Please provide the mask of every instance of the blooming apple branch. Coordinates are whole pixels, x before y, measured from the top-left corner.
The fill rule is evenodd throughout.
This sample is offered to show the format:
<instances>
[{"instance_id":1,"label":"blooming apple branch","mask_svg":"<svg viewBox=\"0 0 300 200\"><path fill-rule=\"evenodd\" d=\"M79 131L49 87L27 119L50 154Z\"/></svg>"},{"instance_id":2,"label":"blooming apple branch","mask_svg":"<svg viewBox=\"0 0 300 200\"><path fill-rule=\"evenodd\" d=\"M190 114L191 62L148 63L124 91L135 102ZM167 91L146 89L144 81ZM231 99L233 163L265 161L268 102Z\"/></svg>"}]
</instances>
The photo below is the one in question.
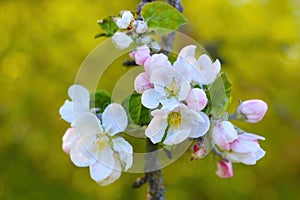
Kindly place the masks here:
<instances>
[{"instance_id":1,"label":"blooming apple branch","mask_svg":"<svg viewBox=\"0 0 300 200\"><path fill-rule=\"evenodd\" d=\"M134 144L130 144L123 136L131 131L127 127L141 127L137 131L141 132L145 139L147 152L145 162L145 175L134 182L133 187L137 188L146 183L150 183L146 199L164 199L165 188L162 176L161 165L157 151L162 147L167 153L167 157L172 158L172 152L167 150L188 141L192 141L191 150L192 160L199 160L205 157L212 151L218 159L216 163L216 175L222 178L229 178L233 176L233 163L240 163L252 166L266 154L259 143L264 137L245 131L234 125L234 120L256 123L262 120L268 108L265 102L257 99L241 101L234 113L228 113L228 109L231 102L231 85L225 73L221 72L221 63L218 59L212 60L206 53L196 56L197 45L188 45L182 48L176 57L171 59L163 45L152 36L158 34L155 27L174 30L178 29L186 20L181 13L183 9L180 0L169 0L169 5L165 3L142 0L137 9L137 16L126 10L122 11L116 16L110 16L97 22L104 31L95 37L111 37L113 43L117 49L129 49L129 56L136 65L144 70L137 75L132 83L135 91L126 98L121 105L113 102L109 93L102 90L90 92L84 86L76 84L69 87L68 94L71 100L66 100L59 110L62 119L71 124L62 138L62 149L69 155L72 162L79 167L89 167L91 178L102 186L110 184L120 178L121 172L130 170L134 165ZM134 136L135 132L131 132L130 136Z\"/></svg>"}]
</instances>

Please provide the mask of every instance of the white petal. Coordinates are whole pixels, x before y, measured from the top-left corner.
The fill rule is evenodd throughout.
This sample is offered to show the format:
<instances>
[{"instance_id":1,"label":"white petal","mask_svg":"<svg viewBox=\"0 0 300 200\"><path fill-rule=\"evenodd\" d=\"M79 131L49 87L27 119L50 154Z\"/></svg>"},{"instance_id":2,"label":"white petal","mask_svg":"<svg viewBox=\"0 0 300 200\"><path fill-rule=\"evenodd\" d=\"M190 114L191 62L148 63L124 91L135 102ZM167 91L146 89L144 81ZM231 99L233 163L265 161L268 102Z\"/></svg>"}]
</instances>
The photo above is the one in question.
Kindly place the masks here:
<instances>
[{"instance_id":1,"label":"white petal","mask_svg":"<svg viewBox=\"0 0 300 200\"><path fill-rule=\"evenodd\" d=\"M83 113L79 118L75 120L74 125L75 126L77 131L80 136L89 135L94 135L98 133L103 133L103 130L99 120L94 114L90 113Z\"/></svg>"},{"instance_id":2,"label":"white petal","mask_svg":"<svg viewBox=\"0 0 300 200\"><path fill-rule=\"evenodd\" d=\"M211 70L212 62L209 56L205 54L204 54L200 56L197 61L200 68L200 70Z\"/></svg>"},{"instance_id":3,"label":"white petal","mask_svg":"<svg viewBox=\"0 0 300 200\"><path fill-rule=\"evenodd\" d=\"M81 167L86 167L96 162L96 158L94 154L91 151L90 147L85 144L84 143L81 139L78 139L73 145L70 152L70 157L72 161L76 166Z\"/></svg>"},{"instance_id":4,"label":"white petal","mask_svg":"<svg viewBox=\"0 0 300 200\"><path fill-rule=\"evenodd\" d=\"M170 111L174 109L180 105L180 102L174 97L170 98L166 98L161 100L160 102L163 106L163 108L168 110Z\"/></svg>"},{"instance_id":5,"label":"white petal","mask_svg":"<svg viewBox=\"0 0 300 200\"><path fill-rule=\"evenodd\" d=\"M120 160L125 163L125 171L129 169L132 165L133 161L133 155L132 157L133 150L132 146L124 139L120 137L113 139L113 149L118 152L120 156Z\"/></svg>"},{"instance_id":6,"label":"white petal","mask_svg":"<svg viewBox=\"0 0 300 200\"><path fill-rule=\"evenodd\" d=\"M204 121L204 122L202 121L198 122L198 124L197 125L195 130L194 128L189 137L196 138L200 137L206 134L209 129L210 125L210 121L208 117L205 113L201 112L200 111L200 115Z\"/></svg>"},{"instance_id":7,"label":"white petal","mask_svg":"<svg viewBox=\"0 0 300 200\"><path fill-rule=\"evenodd\" d=\"M115 103L111 103L113 104L108 105L104 111L102 115L102 123L106 133L108 133L112 136L116 134L124 131L128 124L128 121L126 113L124 109L121 105Z\"/></svg>"},{"instance_id":8,"label":"white petal","mask_svg":"<svg viewBox=\"0 0 300 200\"><path fill-rule=\"evenodd\" d=\"M83 108L88 110L89 108L90 94L88 90L84 87L80 85L72 85L68 90L68 94L73 101L75 102L79 102L82 106Z\"/></svg>"},{"instance_id":9,"label":"white petal","mask_svg":"<svg viewBox=\"0 0 300 200\"><path fill-rule=\"evenodd\" d=\"M258 160L262 158L262 156L263 158L266 153L262 148L259 148L255 153L256 160Z\"/></svg>"},{"instance_id":10,"label":"white petal","mask_svg":"<svg viewBox=\"0 0 300 200\"><path fill-rule=\"evenodd\" d=\"M180 101L185 100L191 88L190 83L188 81L184 81L181 83L180 92L178 96L178 100Z\"/></svg>"},{"instance_id":11,"label":"white petal","mask_svg":"<svg viewBox=\"0 0 300 200\"><path fill-rule=\"evenodd\" d=\"M182 75L178 72L172 68L170 67L163 67L158 69L157 69L153 71L150 77L150 82L154 84L155 85L159 85L164 87L165 86L169 86L174 79L177 83L178 82L182 80Z\"/></svg>"},{"instance_id":12,"label":"white petal","mask_svg":"<svg viewBox=\"0 0 300 200\"><path fill-rule=\"evenodd\" d=\"M91 178L97 182L100 182L107 178L113 171L113 168L109 167L108 167L100 162L98 162L94 163L94 164L90 166L90 174Z\"/></svg>"},{"instance_id":13,"label":"white petal","mask_svg":"<svg viewBox=\"0 0 300 200\"><path fill-rule=\"evenodd\" d=\"M231 149L235 152L241 153L245 153L256 152L260 147L258 143L252 140L246 140L238 138L238 139L234 141L231 145Z\"/></svg>"},{"instance_id":14,"label":"white petal","mask_svg":"<svg viewBox=\"0 0 300 200\"><path fill-rule=\"evenodd\" d=\"M59 112L59 113L61 116L61 118L70 123L72 123L74 120L73 104L73 102L68 101L70 100L66 100L64 104L60 107Z\"/></svg>"},{"instance_id":15,"label":"white petal","mask_svg":"<svg viewBox=\"0 0 300 200\"><path fill-rule=\"evenodd\" d=\"M120 163L116 158L115 161L115 168L108 177L101 181L97 182L98 184L102 186L106 186L114 182L118 179L120 178L121 174L121 168Z\"/></svg>"},{"instance_id":16,"label":"white petal","mask_svg":"<svg viewBox=\"0 0 300 200\"><path fill-rule=\"evenodd\" d=\"M167 125L166 119L161 117L155 116L150 122L148 126L145 131L145 135L155 144L161 141L166 129Z\"/></svg>"},{"instance_id":17,"label":"white petal","mask_svg":"<svg viewBox=\"0 0 300 200\"><path fill-rule=\"evenodd\" d=\"M113 35L112 40L114 44L115 44L117 48L121 49L125 49L125 48L129 47L129 46L133 41L131 37L127 35L125 34L127 33L121 32L117 32Z\"/></svg>"},{"instance_id":18,"label":"white petal","mask_svg":"<svg viewBox=\"0 0 300 200\"><path fill-rule=\"evenodd\" d=\"M170 127L170 129L168 131L167 136L164 142L163 143L167 145L173 145L178 144L182 142L186 139L187 139L190 133L190 129L176 130L175 130Z\"/></svg>"},{"instance_id":19,"label":"white petal","mask_svg":"<svg viewBox=\"0 0 300 200\"><path fill-rule=\"evenodd\" d=\"M194 63L196 61L194 57L197 46L195 45L191 45L187 46L181 49L181 51L179 53L178 57L182 58L191 62L192 63Z\"/></svg>"},{"instance_id":20,"label":"white petal","mask_svg":"<svg viewBox=\"0 0 300 200\"><path fill-rule=\"evenodd\" d=\"M147 89L149 90L144 91L141 98L142 104L146 107L152 109L156 108L159 104L160 98L161 100L161 96L156 90L152 89Z\"/></svg>"}]
</instances>

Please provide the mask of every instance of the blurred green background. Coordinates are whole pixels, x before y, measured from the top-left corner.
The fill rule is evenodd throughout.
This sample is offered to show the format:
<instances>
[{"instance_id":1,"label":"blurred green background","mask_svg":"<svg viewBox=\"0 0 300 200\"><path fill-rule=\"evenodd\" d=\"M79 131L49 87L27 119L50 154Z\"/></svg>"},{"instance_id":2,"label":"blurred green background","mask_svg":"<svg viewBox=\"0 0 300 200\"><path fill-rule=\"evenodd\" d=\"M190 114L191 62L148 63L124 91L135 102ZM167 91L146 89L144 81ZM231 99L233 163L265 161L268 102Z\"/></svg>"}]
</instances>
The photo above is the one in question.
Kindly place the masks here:
<instances>
[{"instance_id":1,"label":"blurred green background","mask_svg":"<svg viewBox=\"0 0 300 200\"><path fill-rule=\"evenodd\" d=\"M59 118L58 110L67 97L67 89L73 82L78 69L82 61L95 46L101 42L92 38L100 29L95 21L111 14L116 14L125 9L134 10L139 0L125 1L83 0L66 1L0 0L0 66L1 80L0 127L1 131L0 144L0 199L145 199L146 185L138 190L132 189L131 184L139 174L124 173L118 181L107 187L100 187L91 179L87 168L77 168L70 161L69 157L61 149L61 138L68 124ZM228 75L233 84L233 109L239 99L261 98L269 104L269 110L264 120L258 124L235 123L247 130L262 135L268 139L260 144L268 153L256 166L234 165L234 177L230 179L220 179L215 175L216 161L212 156L199 161L189 161L191 156L187 153L173 164L164 169L165 184L167 188L166 199L298 199L300 195L300 84L300 2L296 0L204 0L198 1L182 0L185 9L184 13L190 23L181 30L208 48L212 57L219 57L223 62L222 68Z\"/></svg>"}]
</instances>

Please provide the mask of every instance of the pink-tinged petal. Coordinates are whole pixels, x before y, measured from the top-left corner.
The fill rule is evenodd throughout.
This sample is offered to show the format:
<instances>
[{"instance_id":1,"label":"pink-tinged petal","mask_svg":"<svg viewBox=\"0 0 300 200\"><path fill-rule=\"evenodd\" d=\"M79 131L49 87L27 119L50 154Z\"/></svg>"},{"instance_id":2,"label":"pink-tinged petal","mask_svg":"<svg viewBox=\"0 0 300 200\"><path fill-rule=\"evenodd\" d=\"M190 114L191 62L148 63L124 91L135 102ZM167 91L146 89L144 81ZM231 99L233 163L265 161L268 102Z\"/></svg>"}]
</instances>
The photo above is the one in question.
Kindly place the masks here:
<instances>
[{"instance_id":1,"label":"pink-tinged petal","mask_svg":"<svg viewBox=\"0 0 300 200\"><path fill-rule=\"evenodd\" d=\"M113 142L113 147L114 151L118 152L119 154L120 159L124 164L125 171L129 169L132 165L133 161L133 155L132 157L133 152L133 149L131 145L124 139L120 137L119 137L112 140Z\"/></svg>"},{"instance_id":2,"label":"pink-tinged petal","mask_svg":"<svg viewBox=\"0 0 300 200\"><path fill-rule=\"evenodd\" d=\"M165 132L167 125L166 119L161 117L159 117L157 116L152 119L149 124L145 131L145 135L155 144L161 141Z\"/></svg>"},{"instance_id":3,"label":"pink-tinged petal","mask_svg":"<svg viewBox=\"0 0 300 200\"><path fill-rule=\"evenodd\" d=\"M256 164L256 158L255 153L251 152L252 153L242 153L232 152L228 153L230 152L225 152L225 157L229 160L233 162L246 164L247 165L252 165Z\"/></svg>"},{"instance_id":4,"label":"pink-tinged petal","mask_svg":"<svg viewBox=\"0 0 300 200\"><path fill-rule=\"evenodd\" d=\"M153 88L153 84L150 83L150 81L149 77L146 72L143 72L139 74L135 79L134 83L134 87L136 92L141 94L142 93L146 90L152 88Z\"/></svg>"},{"instance_id":5,"label":"pink-tinged petal","mask_svg":"<svg viewBox=\"0 0 300 200\"><path fill-rule=\"evenodd\" d=\"M136 51L131 51L133 52L129 53L130 58L134 59L135 61L135 57Z\"/></svg>"},{"instance_id":6,"label":"pink-tinged petal","mask_svg":"<svg viewBox=\"0 0 300 200\"><path fill-rule=\"evenodd\" d=\"M173 68L183 76L186 81L190 82L193 80L194 72L193 74L194 68L193 64L189 63L188 61L183 59L183 58L178 57L176 61L174 62L173 67Z\"/></svg>"},{"instance_id":7,"label":"pink-tinged petal","mask_svg":"<svg viewBox=\"0 0 300 200\"><path fill-rule=\"evenodd\" d=\"M218 161L217 165L217 169L216 174L221 178L231 178L233 175L233 171L232 164L229 160L228 162L223 160L219 160L221 161Z\"/></svg>"},{"instance_id":8,"label":"pink-tinged petal","mask_svg":"<svg viewBox=\"0 0 300 200\"><path fill-rule=\"evenodd\" d=\"M99 133L103 133L103 129L101 124L99 120L96 116L95 114L89 113L83 113L79 118L75 120L74 125L76 129L79 136L92 135L98 134Z\"/></svg>"},{"instance_id":9,"label":"pink-tinged petal","mask_svg":"<svg viewBox=\"0 0 300 200\"><path fill-rule=\"evenodd\" d=\"M255 134L249 133L242 133L244 134L240 134L239 137L239 138L247 140L255 140L253 141L258 140L265 140L265 138L261 136Z\"/></svg>"},{"instance_id":10,"label":"pink-tinged petal","mask_svg":"<svg viewBox=\"0 0 300 200\"><path fill-rule=\"evenodd\" d=\"M116 134L124 131L128 124L128 121L126 113L124 109L121 105L115 103L111 103L113 104L108 105L104 111L102 115L102 123L106 133L110 134L112 136Z\"/></svg>"},{"instance_id":11,"label":"pink-tinged petal","mask_svg":"<svg viewBox=\"0 0 300 200\"><path fill-rule=\"evenodd\" d=\"M237 109L237 113L238 113L245 117L247 122L252 123L256 123L262 120L268 108L267 104L264 101L256 99L252 99L254 100L248 100L241 103Z\"/></svg>"},{"instance_id":12,"label":"pink-tinged petal","mask_svg":"<svg viewBox=\"0 0 300 200\"><path fill-rule=\"evenodd\" d=\"M70 153L70 157L72 161L76 166L81 167L85 167L89 166L93 164L97 161L97 159L92 151L92 148L90 148L90 145L84 142L79 138L80 139L76 140L71 149Z\"/></svg>"},{"instance_id":13,"label":"pink-tinged petal","mask_svg":"<svg viewBox=\"0 0 300 200\"><path fill-rule=\"evenodd\" d=\"M151 57L150 54L150 50L148 46L144 45L145 46L138 47L134 54L134 57L136 64L141 65L141 66L144 65L145 61L149 58Z\"/></svg>"},{"instance_id":14,"label":"pink-tinged petal","mask_svg":"<svg viewBox=\"0 0 300 200\"><path fill-rule=\"evenodd\" d=\"M223 150L229 150L229 144L238 138L238 135L233 125L228 121L223 121L218 123L213 127L212 132L212 138L215 143L216 144Z\"/></svg>"},{"instance_id":15,"label":"pink-tinged petal","mask_svg":"<svg viewBox=\"0 0 300 200\"><path fill-rule=\"evenodd\" d=\"M98 184L102 186L106 186L114 182L118 179L120 178L121 174L121 168L120 163L116 158L115 161L115 165L114 169L115 168L108 177L101 181L97 182Z\"/></svg>"},{"instance_id":16,"label":"pink-tinged petal","mask_svg":"<svg viewBox=\"0 0 300 200\"><path fill-rule=\"evenodd\" d=\"M144 62L145 73L146 72L150 77L153 71L162 67L170 67L172 66L167 56L161 53L159 54L155 54L153 55Z\"/></svg>"},{"instance_id":17,"label":"pink-tinged petal","mask_svg":"<svg viewBox=\"0 0 300 200\"><path fill-rule=\"evenodd\" d=\"M260 147L258 143L252 140L246 140L238 138L238 139L233 142L232 142L231 146L231 150L235 152L242 153L256 152Z\"/></svg>"},{"instance_id":18,"label":"pink-tinged petal","mask_svg":"<svg viewBox=\"0 0 300 200\"><path fill-rule=\"evenodd\" d=\"M78 135L75 128L68 128L63 137L62 138L62 143L63 141L62 147L63 151L68 154L70 154L71 149L73 145L78 138Z\"/></svg>"},{"instance_id":19,"label":"pink-tinged petal","mask_svg":"<svg viewBox=\"0 0 300 200\"><path fill-rule=\"evenodd\" d=\"M144 91L141 98L142 104L146 107L152 109L157 108L159 104L160 99L162 98L161 94L159 94L156 90L152 89L147 89L149 90Z\"/></svg>"},{"instance_id":20,"label":"pink-tinged petal","mask_svg":"<svg viewBox=\"0 0 300 200\"><path fill-rule=\"evenodd\" d=\"M178 144L182 142L186 139L187 139L190 133L190 129L186 129L182 130L173 129L171 126L170 129L168 131L167 136L164 142L162 142L166 145L173 145Z\"/></svg>"},{"instance_id":21,"label":"pink-tinged petal","mask_svg":"<svg viewBox=\"0 0 300 200\"><path fill-rule=\"evenodd\" d=\"M206 105L208 100L204 91L204 90L197 88L193 88L195 89L190 90L186 99L186 100L188 107L197 111L200 111L204 109Z\"/></svg>"},{"instance_id":22,"label":"pink-tinged petal","mask_svg":"<svg viewBox=\"0 0 300 200\"><path fill-rule=\"evenodd\" d=\"M205 135L208 131L210 126L210 121L208 117L205 113L201 112L199 113L203 121L198 121L197 126L196 124L196 129L193 129L189 137L194 138L198 138Z\"/></svg>"},{"instance_id":23,"label":"pink-tinged petal","mask_svg":"<svg viewBox=\"0 0 300 200\"><path fill-rule=\"evenodd\" d=\"M192 153L191 155L193 159L198 160L205 157L207 153L206 150L207 152L207 150L204 144L201 144L201 145L197 143L197 144L194 145L192 149Z\"/></svg>"},{"instance_id":24,"label":"pink-tinged petal","mask_svg":"<svg viewBox=\"0 0 300 200\"><path fill-rule=\"evenodd\" d=\"M177 71L172 68L168 67L163 67L158 69L157 69L153 71L150 77L150 82L154 84L154 87L156 87L156 85L163 86L161 87L169 86L173 81L177 82L181 82L182 78L182 74L181 76Z\"/></svg>"}]
</instances>

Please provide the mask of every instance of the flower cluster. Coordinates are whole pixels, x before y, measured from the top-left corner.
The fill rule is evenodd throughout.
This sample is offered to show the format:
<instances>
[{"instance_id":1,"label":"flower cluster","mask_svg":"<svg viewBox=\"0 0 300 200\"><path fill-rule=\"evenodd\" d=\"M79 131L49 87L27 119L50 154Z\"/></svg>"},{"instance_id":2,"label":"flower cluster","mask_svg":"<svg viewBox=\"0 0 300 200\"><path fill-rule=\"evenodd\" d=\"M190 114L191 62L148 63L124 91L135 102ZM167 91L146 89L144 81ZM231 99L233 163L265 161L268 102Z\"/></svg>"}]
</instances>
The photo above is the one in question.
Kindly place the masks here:
<instances>
[{"instance_id":1,"label":"flower cluster","mask_svg":"<svg viewBox=\"0 0 300 200\"><path fill-rule=\"evenodd\" d=\"M160 50L160 46L149 36L150 31L151 32L148 28L147 24L142 20L141 19L135 20L133 15L130 11L124 10L126 11L121 11L121 17L115 17L114 20L119 29L113 36L112 39L113 43L120 49L124 49L130 46L130 44L134 42L138 45L146 45L150 46L153 50L158 51Z\"/></svg>"},{"instance_id":2,"label":"flower cluster","mask_svg":"<svg viewBox=\"0 0 300 200\"><path fill-rule=\"evenodd\" d=\"M77 167L85 167L89 166L91 178L101 185L107 185L113 182L119 178L121 174L121 170L127 170L131 167L133 160L132 154L133 150L132 146L125 140L116 134L124 131L128 124L126 112L122 106L114 103L107 106L99 119L99 115L96 115L96 108L90 108L90 94L88 90L82 86L78 85L74 85L69 88L68 94L73 101L66 100L64 104L60 109L59 113L63 119L71 124L71 128L68 129L63 137L63 150L70 155L71 160Z\"/></svg>"},{"instance_id":3,"label":"flower cluster","mask_svg":"<svg viewBox=\"0 0 300 200\"><path fill-rule=\"evenodd\" d=\"M152 110L151 114L153 118L149 124L145 132L146 136L150 138L153 143L161 142L166 145L171 145L178 144L189 138L198 138L206 134L210 125L209 117L202 111L205 107L208 101L205 91L202 87L211 83L216 79L221 67L219 61L212 62L206 54L202 55L197 59L194 57L196 46L191 45L182 49L179 54L178 58L172 65L167 56L161 53L150 55L150 49L146 46L142 46L130 54L137 64L143 66L145 71L139 74L136 78L134 84L136 92L142 93L141 101L144 106Z\"/></svg>"}]
</instances>

